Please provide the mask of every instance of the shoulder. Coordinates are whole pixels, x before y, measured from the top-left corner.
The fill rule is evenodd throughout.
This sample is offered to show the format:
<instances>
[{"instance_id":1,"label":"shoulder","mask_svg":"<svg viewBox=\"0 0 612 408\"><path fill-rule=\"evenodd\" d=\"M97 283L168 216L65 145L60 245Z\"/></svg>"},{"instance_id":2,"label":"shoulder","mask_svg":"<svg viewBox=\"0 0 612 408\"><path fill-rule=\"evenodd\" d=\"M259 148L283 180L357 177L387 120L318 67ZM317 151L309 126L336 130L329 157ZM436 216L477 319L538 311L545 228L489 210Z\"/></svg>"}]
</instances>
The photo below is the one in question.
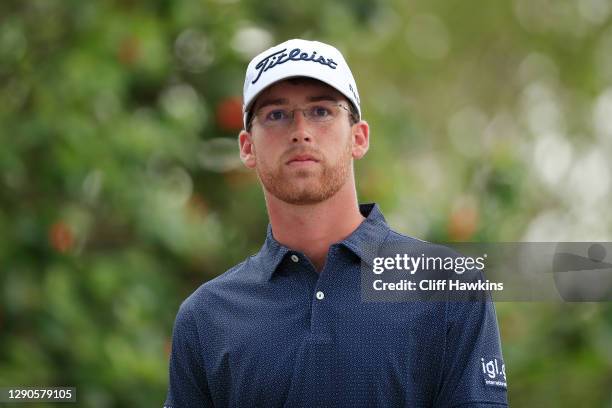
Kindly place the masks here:
<instances>
[{"instance_id":1,"label":"shoulder","mask_svg":"<svg viewBox=\"0 0 612 408\"><path fill-rule=\"evenodd\" d=\"M181 304L180 309L186 312L196 313L207 309L210 304L220 301L229 296L241 287L247 286L251 283L256 283L257 277L255 262L255 256L251 256L242 262L232 267L220 275L204 283L186 298Z\"/></svg>"},{"instance_id":2,"label":"shoulder","mask_svg":"<svg viewBox=\"0 0 612 408\"><path fill-rule=\"evenodd\" d=\"M446 301L490 301L490 293L482 283L486 281L484 273L486 255L476 255L464 254L461 246L454 248L453 244L445 245L433 243L404 235L395 231L391 230L378 251L379 264L387 258L395 258L399 256L402 261L406 257L410 258L411 274L413 280L420 284L421 280L429 281L440 280L447 281L445 285L440 285L440 289L424 291L426 295L438 296L442 295Z\"/></svg>"},{"instance_id":3,"label":"shoulder","mask_svg":"<svg viewBox=\"0 0 612 408\"><path fill-rule=\"evenodd\" d=\"M417 238L405 235L391 229L390 230L383 244L382 250L388 249L396 251L402 249L411 253L418 252L423 255L449 257L453 258L462 256L462 255L450 247L433 243Z\"/></svg>"}]
</instances>

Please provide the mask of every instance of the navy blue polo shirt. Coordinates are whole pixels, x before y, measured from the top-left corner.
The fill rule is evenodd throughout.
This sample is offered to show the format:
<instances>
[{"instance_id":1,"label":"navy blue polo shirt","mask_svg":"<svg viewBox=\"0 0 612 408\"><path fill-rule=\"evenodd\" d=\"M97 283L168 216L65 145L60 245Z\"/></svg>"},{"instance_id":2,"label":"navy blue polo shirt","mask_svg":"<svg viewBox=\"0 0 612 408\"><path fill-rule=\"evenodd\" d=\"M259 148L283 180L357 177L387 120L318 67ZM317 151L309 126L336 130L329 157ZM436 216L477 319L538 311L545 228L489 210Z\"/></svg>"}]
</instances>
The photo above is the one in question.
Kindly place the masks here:
<instances>
[{"instance_id":1,"label":"navy blue polo shirt","mask_svg":"<svg viewBox=\"0 0 612 408\"><path fill-rule=\"evenodd\" d=\"M361 261L372 254L367 252L389 243L399 242L405 245L428 245L422 241L398 234L389 228L376 204L360 205L360 211L366 218L350 236L330 247L324 268L319 274L305 255L284 246L275 240L269 226L266 239L260 251L218 277L204 284L183 302L177 315L174 327L169 368L169 387L165 407L404 407L494 407L507 405L505 382L493 381L503 363L495 311L492 301L365 302L361 298Z\"/></svg>"}]
</instances>

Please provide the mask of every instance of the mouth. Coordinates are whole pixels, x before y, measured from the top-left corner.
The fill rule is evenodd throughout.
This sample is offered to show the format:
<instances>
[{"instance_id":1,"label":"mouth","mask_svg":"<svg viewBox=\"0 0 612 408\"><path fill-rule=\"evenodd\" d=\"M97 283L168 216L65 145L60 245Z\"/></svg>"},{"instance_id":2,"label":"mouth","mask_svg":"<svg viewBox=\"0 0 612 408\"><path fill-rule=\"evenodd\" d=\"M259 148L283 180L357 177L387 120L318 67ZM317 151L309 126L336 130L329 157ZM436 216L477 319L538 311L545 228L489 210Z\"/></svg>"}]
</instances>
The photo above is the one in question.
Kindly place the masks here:
<instances>
[{"instance_id":1,"label":"mouth","mask_svg":"<svg viewBox=\"0 0 612 408\"><path fill-rule=\"evenodd\" d=\"M314 164L319 162L316 158L310 155L297 155L293 157L285 164L289 165L293 165L298 166L305 165Z\"/></svg>"}]
</instances>

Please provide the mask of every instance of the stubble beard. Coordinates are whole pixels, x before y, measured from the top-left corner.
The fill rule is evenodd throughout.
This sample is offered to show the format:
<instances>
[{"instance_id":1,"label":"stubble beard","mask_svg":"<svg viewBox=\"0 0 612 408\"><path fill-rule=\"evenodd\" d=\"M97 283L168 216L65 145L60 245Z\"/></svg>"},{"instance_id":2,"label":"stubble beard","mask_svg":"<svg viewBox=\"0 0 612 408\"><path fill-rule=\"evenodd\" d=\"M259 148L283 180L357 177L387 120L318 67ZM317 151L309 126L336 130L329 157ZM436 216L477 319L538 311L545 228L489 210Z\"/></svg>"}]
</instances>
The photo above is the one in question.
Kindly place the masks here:
<instances>
[{"instance_id":1,"label":"stubble beard","mask_svg":"<svg viewBox=\"0 0 612 408\"><path fill-rule=\"evenodd\" d=\"M300 169L289 174L290 169L286 169L284 162L272 169L263 163L257 165L256 170L259 178L265 190L276 198L286 203L296 205L309 205L323 202L337 193L347 181L351 170L352 147L349 139L342 155L335 164L331 165L322 159L317 165L319 169Z\"/></svg>"}]
</instances>

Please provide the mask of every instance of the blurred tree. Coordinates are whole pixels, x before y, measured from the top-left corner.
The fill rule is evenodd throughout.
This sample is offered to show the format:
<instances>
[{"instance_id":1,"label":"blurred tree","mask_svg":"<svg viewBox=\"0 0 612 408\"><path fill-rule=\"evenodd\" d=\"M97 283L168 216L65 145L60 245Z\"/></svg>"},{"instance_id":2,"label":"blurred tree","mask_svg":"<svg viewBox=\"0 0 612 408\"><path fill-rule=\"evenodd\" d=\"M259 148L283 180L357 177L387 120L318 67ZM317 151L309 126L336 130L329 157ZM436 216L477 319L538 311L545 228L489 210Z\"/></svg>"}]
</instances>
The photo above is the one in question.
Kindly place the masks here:
<instances>
[{"instance_id":1,"label":"blurred tree","mask_svg":"<svg viewBox=\"0 0 612 408\"><path fill-rule=\"evenodd\" d=\"M610 172L612 92L610 4L596 0L556 3L544 0L497 3L414 0L288 3L265 1L103 1L11 0L0 3L0 271L0 385L74 385L80 405L95 407L159 406L166 393L168 350L173 319L180 302L198 286L259 249L268 217L255 176L241 168L235 137L241 126L240 99L244 70L249 59L272 44L293 37L320 39L342 48L360 85L364 114L374 131L369 156L357 165L361 199L380 202L392 226L408 234L435 241L588 240L610 240ZM607 406L612 400L612 311L609 304L502 304L498 305L513 406Z\"/></svg>"}]
</instances>

